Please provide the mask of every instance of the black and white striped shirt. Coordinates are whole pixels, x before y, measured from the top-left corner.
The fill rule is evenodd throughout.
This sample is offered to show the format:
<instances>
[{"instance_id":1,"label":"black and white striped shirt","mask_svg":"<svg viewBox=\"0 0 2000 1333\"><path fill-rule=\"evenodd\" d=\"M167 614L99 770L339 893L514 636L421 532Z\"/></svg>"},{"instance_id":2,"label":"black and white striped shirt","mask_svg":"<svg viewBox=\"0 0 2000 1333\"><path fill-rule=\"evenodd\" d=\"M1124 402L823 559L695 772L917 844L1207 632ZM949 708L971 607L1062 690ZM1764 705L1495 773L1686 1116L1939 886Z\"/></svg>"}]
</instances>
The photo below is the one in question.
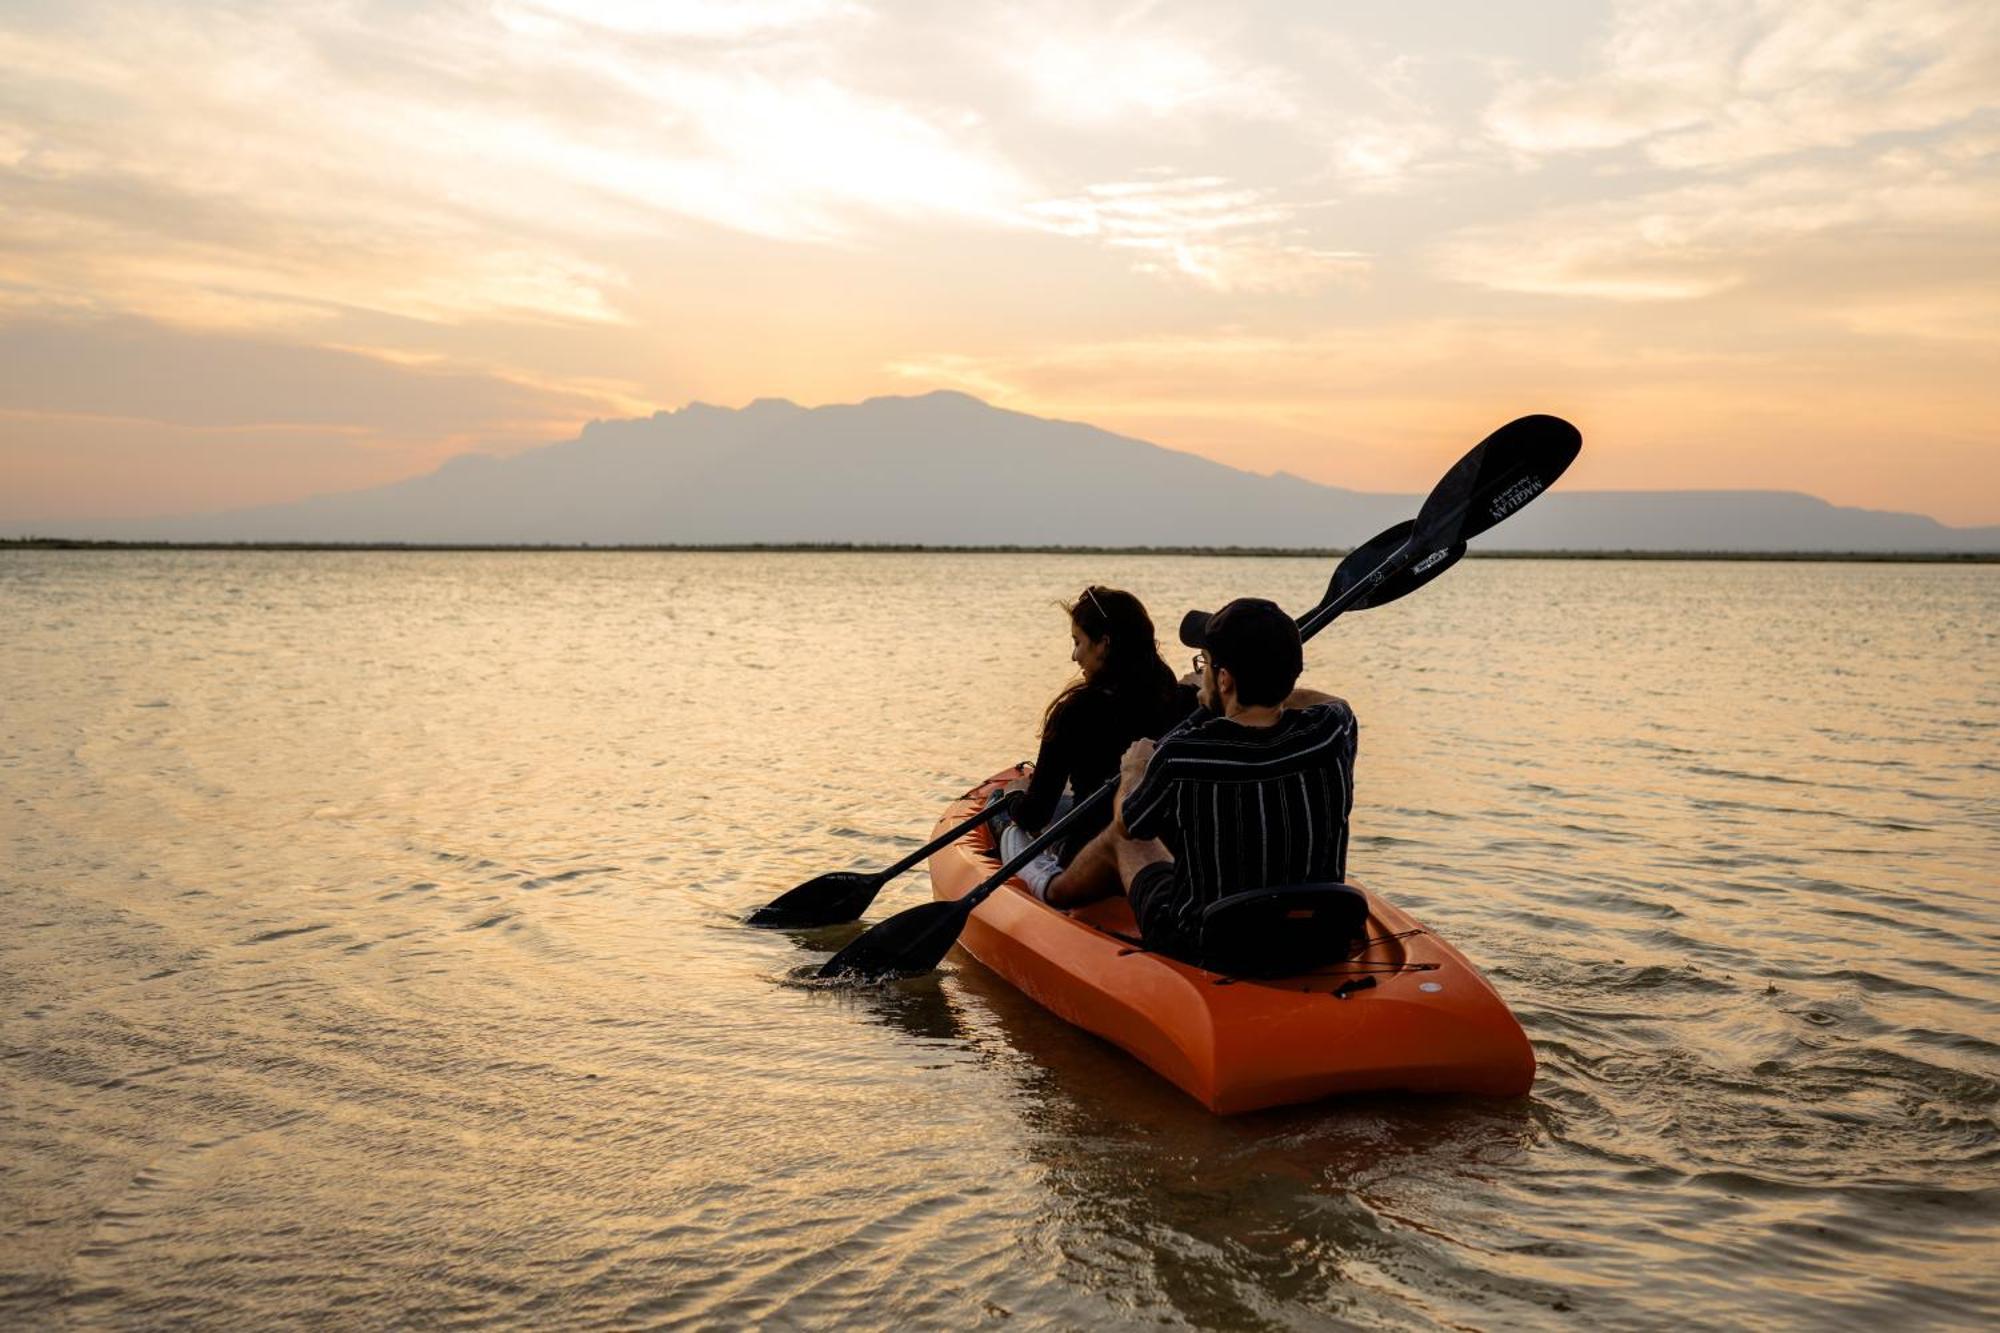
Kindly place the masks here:
<instances>
[{"instance_id":1,"label":"black and white striped shirt","mask_svg":"<svg viewBox=\"0 0 2000 1333\"><path fill-rule=\"evenodd\" d=\"M1229 894L1269 886L1344 880L1357 732L1355 715L1345 701L1336 700L1286 712L1269 728L1248 727L1218 718L1163 741L1123 806L1124 823L1134 839L1160 838L1174 855L1182 927L1192 929L1203 907Z\"/></svg>"}]
</instances>

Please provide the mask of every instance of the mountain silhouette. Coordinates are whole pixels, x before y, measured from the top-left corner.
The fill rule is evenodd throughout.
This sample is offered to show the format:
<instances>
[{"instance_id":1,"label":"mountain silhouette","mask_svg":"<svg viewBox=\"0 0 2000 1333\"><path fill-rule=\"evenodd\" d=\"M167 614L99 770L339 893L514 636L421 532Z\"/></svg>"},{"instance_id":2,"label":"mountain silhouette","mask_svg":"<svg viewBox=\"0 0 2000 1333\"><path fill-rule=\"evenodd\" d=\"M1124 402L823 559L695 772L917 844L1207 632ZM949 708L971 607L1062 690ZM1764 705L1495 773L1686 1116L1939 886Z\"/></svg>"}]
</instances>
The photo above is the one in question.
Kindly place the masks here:
<instances>
[{"instance_id":1,"label":"mountain silhouette","mask_svg":"<svg viewBox=\"0 0 2000 1333\"><path fill-rule=\"evenodd\" d=\"M67 525L60 535L138 540L395 542L451 544L656 544L829 543L963 545L1345 547L1415 512L1420 496L1351 491L1280 473L1265 477L1082 424L998 409L962 393L946 391L811 408L764 398L736 411L699 403L643 419L592 422L577 439L506 458L462 455L426 476L376 488L217 514ZM1759 491L1571 492L1558 489L1476 542L1483 549L1930 552L2000 551L2000 527L1955 529L1918 515L1841 508L1800 493Z\"/></svg>"}]
</instances>

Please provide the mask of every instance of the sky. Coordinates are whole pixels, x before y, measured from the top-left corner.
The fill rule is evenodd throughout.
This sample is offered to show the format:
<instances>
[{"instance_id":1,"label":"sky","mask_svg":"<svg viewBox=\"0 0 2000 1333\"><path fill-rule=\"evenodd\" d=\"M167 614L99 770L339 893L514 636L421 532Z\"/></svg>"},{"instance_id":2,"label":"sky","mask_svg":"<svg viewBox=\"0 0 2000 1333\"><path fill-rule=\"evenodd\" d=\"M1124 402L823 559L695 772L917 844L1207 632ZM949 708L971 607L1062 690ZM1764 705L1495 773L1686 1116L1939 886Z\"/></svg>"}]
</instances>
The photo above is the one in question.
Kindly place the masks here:
<instances>
[{"instance_id":1,"label":"sky","mask_svg":"<svg viewBox=\"0 0 2000 1333\"><path fill-rule=\"evenodd\" d=\"M2000 524L2000 7L1989 0L1630 0L1624 3L867 4L864 0L340 0L173 3L0 0L0 527L59 532L61 520L211 511L397 481L467 451L504 454L572 437L587 420L779 396L810 405L954 388L1017 411L1086 421L1240 467L1368 490L1422 492L1466 445L1531 410L1569 416L1589 442L1566 486L1619 489L1775 488L1966 524Z\"/></svg>"}]
</instances>

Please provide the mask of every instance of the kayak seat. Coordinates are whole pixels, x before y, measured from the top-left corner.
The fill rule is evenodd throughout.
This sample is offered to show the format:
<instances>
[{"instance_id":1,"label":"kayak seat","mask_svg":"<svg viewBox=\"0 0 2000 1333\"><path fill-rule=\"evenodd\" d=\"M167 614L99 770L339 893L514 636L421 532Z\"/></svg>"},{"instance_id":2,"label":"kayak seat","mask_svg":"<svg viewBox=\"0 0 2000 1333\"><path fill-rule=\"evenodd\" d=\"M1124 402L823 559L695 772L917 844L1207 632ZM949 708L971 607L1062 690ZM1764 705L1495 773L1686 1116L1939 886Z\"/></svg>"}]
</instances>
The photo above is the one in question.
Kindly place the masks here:
<instances>
[{"instance_id":1,"label":"kayak seat","mask_svg":"<svg viewBox=\"0 0 2000 1333\"><path fill-rule=\"evenodd\" d=\"M1365 938L1368 910L1366 895L1345 884L1331 882L1260 888L1229 895L1207 906L1201 915L1198 963L1207 970L1244 978L1274 978L1302 974L1349 957Z\"/></svg>"}]
</instances>

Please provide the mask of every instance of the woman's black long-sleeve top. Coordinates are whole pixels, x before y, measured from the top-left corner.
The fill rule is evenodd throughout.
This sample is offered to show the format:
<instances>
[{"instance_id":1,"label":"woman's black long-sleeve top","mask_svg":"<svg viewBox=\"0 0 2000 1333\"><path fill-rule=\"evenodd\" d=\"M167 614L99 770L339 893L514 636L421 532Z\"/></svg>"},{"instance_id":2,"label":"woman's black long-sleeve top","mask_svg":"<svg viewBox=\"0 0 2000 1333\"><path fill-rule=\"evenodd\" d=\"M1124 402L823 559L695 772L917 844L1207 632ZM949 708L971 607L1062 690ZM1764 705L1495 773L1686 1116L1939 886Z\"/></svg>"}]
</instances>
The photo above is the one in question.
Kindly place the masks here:
<instances>
[{"instance_id":1,"label":"woman's black long-sleeve top","mask_svg":"<svg viewBox=\"0 0 2000 1333\"><path fill-rule=\"evenodd\" d=\"M1166 697L1149 700L1122 698L1116 693L1087 686L1064 699L1046 725L1029 784L1012 814L1015 822L1032 833L1047 826L1066 784L1081 800L1116 775L1122 755L1135 739L1156 739L1196 709L1198 693L1192 685L1180 684ZM1110 822L1111 803L1106 801L1071 827L1058 844L1059 859L1067 865L1078 850Z\"/></svg>"}]
</instances>

